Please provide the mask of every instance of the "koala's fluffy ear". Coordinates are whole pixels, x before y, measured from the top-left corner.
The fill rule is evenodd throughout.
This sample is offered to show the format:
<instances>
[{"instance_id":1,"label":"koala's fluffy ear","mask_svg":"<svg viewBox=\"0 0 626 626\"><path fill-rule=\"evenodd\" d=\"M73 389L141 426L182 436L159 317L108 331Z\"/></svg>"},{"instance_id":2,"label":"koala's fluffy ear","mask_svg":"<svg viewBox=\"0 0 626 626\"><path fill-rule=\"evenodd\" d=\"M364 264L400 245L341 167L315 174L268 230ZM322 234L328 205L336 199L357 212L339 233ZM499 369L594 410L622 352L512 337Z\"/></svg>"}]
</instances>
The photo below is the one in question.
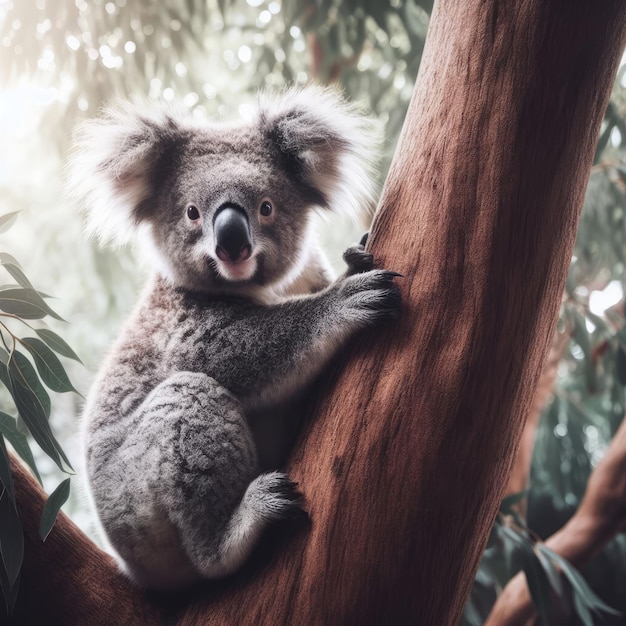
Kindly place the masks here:
<instances>
[{"instance_id":1,"label":"koala's fluffy ear","mask_svg":"<svg viewBox=\"0 0 626 626\"><path fill-rule=\"evenodd\" d=\"M171 113L162 111L154 114L144 114L145 108L129 104L119 104L105 112L101 118L85 122L79 126L75 134L75 149L69 164L69 193L83 203L87 217L86 232L99 239L101 243L111 242L124 243L132 239L141 220L148 212L146 201L150 198L165 156L184 140L185 134L180 122L174 119Z\"/></svg>"},{"instance_id":2,"label":"koala's fluffy ear","mask_svg":"<svg viewBox=\"0 0 626 626\"><path fill-rule=\"evenodd\" d=\"M376 200L374 195L376 190L374 164L379 142L379 134L376 124L360 112L356 106L347 102L340 92L334 89L315 86L291 89L278 96L261 95L259 106L259 124L262 131L278 148L295 168L299 176L321 194L321 204L334 211L361 219L371 217L375 207Z\"/></svg>"}]
</instances>

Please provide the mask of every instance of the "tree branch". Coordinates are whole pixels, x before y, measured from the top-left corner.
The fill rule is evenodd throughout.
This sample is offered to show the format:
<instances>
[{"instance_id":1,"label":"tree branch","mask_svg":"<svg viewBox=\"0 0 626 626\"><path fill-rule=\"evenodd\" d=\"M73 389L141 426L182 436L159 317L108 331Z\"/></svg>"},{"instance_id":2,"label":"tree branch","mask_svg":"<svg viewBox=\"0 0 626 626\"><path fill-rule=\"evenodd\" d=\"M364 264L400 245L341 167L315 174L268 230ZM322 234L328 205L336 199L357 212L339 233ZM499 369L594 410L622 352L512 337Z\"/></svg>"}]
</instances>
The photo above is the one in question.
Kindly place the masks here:
<instances>
[{"instance_id":1,"label":"tree branch","mask_svg":"<svg viewBox=\"0 0 626 626\"><path fill-rule=\"evenodd\" d=\"M582 568L596 554L618 533L626 530L626 420L624 420L614 437L603 459L591 474L584 497L578 510L565 526L546 541L546 545L558 554L562 556L578 569ZM511 579L496 602L487 621L485 626L520 626L533 623L536 615L533 603L526 583L525 574L521 572Z\"/></svg>"}]
</instances>

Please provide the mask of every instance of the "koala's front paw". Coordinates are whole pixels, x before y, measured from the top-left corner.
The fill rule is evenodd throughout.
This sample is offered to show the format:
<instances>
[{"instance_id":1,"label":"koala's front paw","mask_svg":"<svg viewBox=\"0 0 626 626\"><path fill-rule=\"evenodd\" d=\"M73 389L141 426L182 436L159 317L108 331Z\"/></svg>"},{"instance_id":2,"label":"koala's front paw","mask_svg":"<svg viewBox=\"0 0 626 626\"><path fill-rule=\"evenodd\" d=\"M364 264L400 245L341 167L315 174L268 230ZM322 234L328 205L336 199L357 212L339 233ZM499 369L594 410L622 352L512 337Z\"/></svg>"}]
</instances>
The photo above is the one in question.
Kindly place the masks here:
<instances>
[{"instance_id":1,"label":"koala's front paw","mask_svg":"<svg viewBox=\"0 0 626 626\"><path fill-rule=\"evenodd\" d=\"M365 251L365 245L368 233L366 233L362 238L360 242L348 248L343 254L343 258L348 266L346 276L350 276L356 274L366 272L373 269L373 255Z\"/></svg>"},{"instance_id":2,"label":"koala's front paw","mask_svg":"<svg viewBox=\"0 0 626 626\"><path fill-rule=\"evenodd\" d=\"M395 278L402 275L392 271L382 270L371 270L366 272L353 275L346 278L342 286L341 291L344 297L345 313L349 320L362 324L373 324L386 319L393 319L398 316L401 304L400 292L398 286L393 282Z\"/></svg>"}]
</instances>

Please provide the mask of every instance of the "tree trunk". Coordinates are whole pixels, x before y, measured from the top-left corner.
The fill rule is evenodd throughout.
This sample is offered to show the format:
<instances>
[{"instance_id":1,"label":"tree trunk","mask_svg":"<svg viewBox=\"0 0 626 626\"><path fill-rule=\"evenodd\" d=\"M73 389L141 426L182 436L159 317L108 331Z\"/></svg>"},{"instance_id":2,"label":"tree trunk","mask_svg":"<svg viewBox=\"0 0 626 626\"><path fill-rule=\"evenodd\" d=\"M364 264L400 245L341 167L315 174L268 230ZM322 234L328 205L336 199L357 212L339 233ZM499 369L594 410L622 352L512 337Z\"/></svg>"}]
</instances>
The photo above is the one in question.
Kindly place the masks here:
<instances>
[{"instance_id":1,"label":"tree trunk","mask_svg":"<svg viewBox=\"0 0 626 626\"><path fill-rule=\"evenodd\" d=\"M331 391L322 398L315 420L307 424L287 469L305 494L311 522L277 548L269 538L253 563L232 580L199 588L178 624L415 624L439 626L458 622L497 510L552 335L598 133L623 46L626 17L624 0L520 0L511 3L494 0L440 0L435 6L415 92L370 239L379 265L401 272L404 307L398 324L355 342ZM113 604L109 623L117 623Z\"/></svg>"}]
</instances>

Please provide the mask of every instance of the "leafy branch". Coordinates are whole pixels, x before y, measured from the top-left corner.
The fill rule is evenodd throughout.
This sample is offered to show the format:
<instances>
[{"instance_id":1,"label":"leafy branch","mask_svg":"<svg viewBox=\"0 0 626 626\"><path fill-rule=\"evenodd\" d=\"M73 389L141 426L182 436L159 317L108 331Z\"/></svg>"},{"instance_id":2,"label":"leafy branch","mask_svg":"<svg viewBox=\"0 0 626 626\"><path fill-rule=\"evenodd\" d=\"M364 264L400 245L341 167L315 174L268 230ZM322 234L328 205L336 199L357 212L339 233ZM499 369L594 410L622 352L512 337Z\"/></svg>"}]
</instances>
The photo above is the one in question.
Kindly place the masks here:
<instances>
[{"instance_id":1,"label":"leafy branch","mask_svg":"<svg viewBox=\"0 0 626 626\"><path fill-rule=\"evenodd\" d=\"M504 499L494 527L494 532L503 544L502 549L510 553L514 552L520 557L523 570L531 597L538 614L540 623L548 625L552 623L553 611L552 601L555 597L562 607L572 606L581 622L586 626L593 626L593 613L604 612L619 616L620 613L605 603L595 594L581 574L572 564L549 547L532 531L512 505L526 496L526 492L509 496Z\"/></svg>"},{"instance_id":2,"label":"leafy branch","mask_svg":"<svg viewBox=\"0 0 626 626\"><path fill-rule=\"evenodd\" d=\"M0 382L6 389L10 397L6 411L0 411L0 551L1 558L0 585L9 613L16 601L24 552L24 539L22 526L16 506L15 491L9 464L7 442L32 471L41 485L41 478L28 440L28 434L64 473L73 474L72 466L53 433L49 423L51 408L51 400L46 388L57 393L76 392L58 355L81 362L79 358L65 341L56 333L46 328L34 328L27 320L42 320L48 316L58 320L63 320L44 300L47 296L34 288L16 259L7 253L0 253L0 264L17 283L0 287ZM43 510L40 526L40 535L44 542L55 522L58 512L69 496L71 480L67 477L50 495ZM17 212L0 216L0 233L5 232L15 223ZM24 325L38 336L23 336L12 329L12 324Z\"/></svg>"}]
</instances>

